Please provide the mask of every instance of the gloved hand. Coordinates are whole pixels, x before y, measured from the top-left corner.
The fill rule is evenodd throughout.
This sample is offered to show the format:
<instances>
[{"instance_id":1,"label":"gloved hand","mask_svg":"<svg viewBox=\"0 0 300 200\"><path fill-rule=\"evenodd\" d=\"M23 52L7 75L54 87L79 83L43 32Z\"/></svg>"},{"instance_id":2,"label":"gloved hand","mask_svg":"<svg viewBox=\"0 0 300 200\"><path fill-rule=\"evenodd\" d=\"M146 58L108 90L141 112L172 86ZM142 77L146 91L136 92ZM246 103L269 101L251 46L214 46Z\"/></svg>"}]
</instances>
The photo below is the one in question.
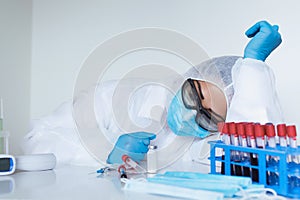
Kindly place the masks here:
<instances>
[{"instance_id":1,"label":"gloved hand","mask_svg":"<svg viewBox=\"0 0 300 200\"><path fill-rule=\"evenodd\" d=\"M140 162L148 151L148 145L150 144L150 140L156 139L156 135L151 133L143 132L136 132L134 133L124 134L119 137L113 149L109 155L107 161L107 163L111 164L118 163L120 164L123 163L122 158L123 155L127 155L133 160L137 162Z\"/></svg>"},{"instance_id":2,"label":"gloved hand","mask_svg":"<svg viewBox=\"0 0 300 200\"><path fill-rule=\"evenodd\" d=\"M281 42L282 42L280 33L278 31L279 27L276 25L271 26L268 22L264 21L259 21L261 22L258 22L246 31L245 33L247 37L252 38L248 44L247 45L244 51L244 58L251 58L259 60L264 61L275 48L279 46Z\"/></svg>"}]
</instances>

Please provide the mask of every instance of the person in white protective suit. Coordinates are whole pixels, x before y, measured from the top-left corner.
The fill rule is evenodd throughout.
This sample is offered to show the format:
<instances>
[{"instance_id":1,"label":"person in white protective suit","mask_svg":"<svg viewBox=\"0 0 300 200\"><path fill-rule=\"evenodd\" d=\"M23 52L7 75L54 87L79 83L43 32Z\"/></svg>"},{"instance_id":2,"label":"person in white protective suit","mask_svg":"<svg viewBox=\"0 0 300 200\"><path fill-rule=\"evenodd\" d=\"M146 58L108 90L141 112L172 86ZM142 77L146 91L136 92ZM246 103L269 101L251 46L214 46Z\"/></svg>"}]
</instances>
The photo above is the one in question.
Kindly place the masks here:
<instances>
[{"instance_id":1,"label":"person in white protective suit","mask_svg":"<svg viewBox=\"0 0 300 200\"><path fill-rule=\"evenodd\" d=\"M62 104L55 112L50 115L35 121L32 129L26 136L24 142L24 153L47 153L51 152L55 154L59 163L81 164L94 166L100 164L96 161L110 163L122 163L122 155L128 155L134 160L138 162L142 161L147 153L149 144L157 146L157 168L160 169L168 166L171 169L200 171L199 162L192 162L199 160L208 153L203 139L215 134L217 130L217 123L224 121L247 121L265 123L269 122L276 123L284 122L275 87L275 79L272 70L264 61L269 55L282 41L276 25L272 26L268 22L260 21L246 31L246 35L251 39L244 51L244 57L230 56L217 57L206 61L197 66L193 67L184 74L185 79L180 84L180 88L175 95L167 89L159 85L146 85L141 87L132 94L128 102L128 108L124 109L132 123L143 127L153 121L151 117L151 108L158 105L162 109L157 120L161 126L154 132L144 131L126 132L120 127L118 119L125 120L123 116L116 116L113 106L117 105L113 100L116 89L129 87L134 81L125 81L121 86L118 81L109 81L99 85L95 91L88 91L77 97L76 101ZM86 114L84 110L89 95L95 95L95 108L96 122L89 128L98 128L104 135L101 140L97 140L92 137L82 136L82 132L77 135L76 121L85 120ZM80 112L75 112L77 120L74 120L73 106ZM102 143L105 139L109 143Z\"/></svg>"}]
</instances>

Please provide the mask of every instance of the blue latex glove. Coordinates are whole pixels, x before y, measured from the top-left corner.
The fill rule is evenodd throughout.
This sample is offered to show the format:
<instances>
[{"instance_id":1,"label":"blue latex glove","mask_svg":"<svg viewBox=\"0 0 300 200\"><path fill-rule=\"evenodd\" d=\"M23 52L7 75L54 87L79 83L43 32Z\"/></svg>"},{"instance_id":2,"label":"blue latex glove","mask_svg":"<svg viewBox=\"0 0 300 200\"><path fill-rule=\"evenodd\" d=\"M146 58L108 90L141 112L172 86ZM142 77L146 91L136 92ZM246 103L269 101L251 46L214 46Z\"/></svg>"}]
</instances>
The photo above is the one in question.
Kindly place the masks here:
<instances>
[{"instance_id":1,"label":"blue latex glove","mask_svg":"<svg viewBox=\"0 0 300 200\"><path fill-rule=\"evenodd\" d=\"M265 61L265 60L274 49L279 46L281 42L282 42L280 33L278 31L279 27L276 25L271 26L268 22L264 21L259 21L261 22L258 22L246 31L245 33L247 37L252 38L248 44L247 45L244 51L244 57L247 58L252 58L258 60Z\"/></svg>"},{"instance_id":2,"label":"blue latex glove","mask_svg":"<svg viewBox=\"0 0 300 200\"><path fill-rule=\"evenodd\" d=\"M211 134L210 132L202 128L197 124L195 120L197 112L194 110L187 109L184 105L181 95L181 90L179 90L174 98L173 98L168 110L167 117L167 121L168 125L173 132L177 135L182 136L193 136L201 138L205 138Z\"/></svg>"},{"instance_id":3,"label":"blue latex glove","mask_svg":"<svg viewBox=\"0 0 300 200\"><path fill-rule=\"evenodd\" d=\"M137 162L139 162L144 159L145 154L148 152L148 145L150 144L150 140L156 139L156 135L151 133L143 132L136 132L134 133L124 134L119 137L113 149L109 155L107 161L107 163L111 164L118 163L120 164L123 163L122 158L123 155L127 155L133 160Z\"/></svg>"}]
</instances>

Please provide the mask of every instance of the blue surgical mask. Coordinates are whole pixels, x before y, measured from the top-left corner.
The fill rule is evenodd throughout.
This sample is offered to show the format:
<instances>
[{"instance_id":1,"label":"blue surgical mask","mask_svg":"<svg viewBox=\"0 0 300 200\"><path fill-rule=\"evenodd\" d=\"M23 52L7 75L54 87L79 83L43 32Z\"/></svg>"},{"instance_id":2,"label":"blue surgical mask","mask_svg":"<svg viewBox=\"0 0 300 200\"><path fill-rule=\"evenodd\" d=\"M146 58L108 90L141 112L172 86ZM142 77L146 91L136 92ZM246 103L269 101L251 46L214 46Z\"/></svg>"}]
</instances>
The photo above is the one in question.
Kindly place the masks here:
<instances>
[{"instance_id":1,"label":"blue surgical mask","mask_svg":"<svg viewBox=\"0 0 300 200\"><path fill-rule=\"evenodd\" d=\"M192 199L213 200L223 200L225 196L221 193L204 190L196 190L188 188L179 188L170 184L160 184L154 183L147 181L144 179L121 179L121 181L125 183L123 189L126 193L125 194L127 195L128 199L132 199L131 195L130 197L130 192L134 192L132 197L136 197L136 193L143 193L147 194L164 196L169 197L173 197L187 199Z\"/></svg>"},{"instance_id":2,"label":"blue surgical mask","mask_svg":"<svg viewBox=\"0 0 300 200\"><path fill-rule=\"evenodd\" d=\"M184 106L181 95L181 90L179 90L174 98L173 98L168 110L167 117L167 121L168 125L173 132L177 135L182 136L193 136L201 138L205 138L211 134L210 132L202 128L196 123L195 118L196 120L197 111L190 109L188 109Z\"/></svg>"},{"instance_id":3,"label":"blue surgical mask","mask_svg":"<svg viewBox=\"0 0 300 200\"><path fill-rule=\"evenodd\" d=\"M157 174L156 176L146 179L150 182L169 185L187 188L194 189L206 190L211 191L223 193L225 197L232 197L241 190L248 188L252 184L251 178L247 177L234 177L222 175L217 175L205 174L190 172L168 172L164 174Z\"/></svg>"}]
</instances>

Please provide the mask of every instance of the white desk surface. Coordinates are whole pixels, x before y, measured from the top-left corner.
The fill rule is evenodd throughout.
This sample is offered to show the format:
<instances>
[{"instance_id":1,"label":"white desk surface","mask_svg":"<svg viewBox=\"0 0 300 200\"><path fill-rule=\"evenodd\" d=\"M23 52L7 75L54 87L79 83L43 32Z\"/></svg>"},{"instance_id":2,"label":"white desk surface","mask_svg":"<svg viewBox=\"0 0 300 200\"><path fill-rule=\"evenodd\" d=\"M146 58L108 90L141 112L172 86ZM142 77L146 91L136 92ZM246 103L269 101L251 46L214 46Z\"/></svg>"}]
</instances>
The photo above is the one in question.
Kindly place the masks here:
<instances>
[{"instance_id":1,"label":"white desk surface","mask_svg":"<svg viewBox=\"0 0 300 200\"><path fill-rule=\"evenodd\" d=\"M98 177L97 179L97 174L88 174L94 172L96 168L65 165L56 167L54 170L45 171L29 172L18 171L14 174L9 176L0 176L0 199L39 199L37 200L46 199L73 199L86 199L91 200L95 199L100 200L156 200L171 200L178 199L139 193L123 191L121 183L118 177L114 176Z\"/></svg>"},{"instance_id":2,"label":"white desk surface","mask_svg":"<svg viewBox=\"0 0 300 200\"><path fill-rule=\"evenodd\" d=\"M73 166L60 166L52 170L47 171L27 172L19 171L12 175L8 176L0 176L0 199L52 199L86 199L109 200L138 199L136 200L144 199L142 200L170 199L174 200L174 198L169 198L158 196L130 192L126 192L121 189L122 186L120 180L116 177L97 178L97 174L89 174L90 172L94 172L96 168Z\"/></svg>"}]
</instances>

